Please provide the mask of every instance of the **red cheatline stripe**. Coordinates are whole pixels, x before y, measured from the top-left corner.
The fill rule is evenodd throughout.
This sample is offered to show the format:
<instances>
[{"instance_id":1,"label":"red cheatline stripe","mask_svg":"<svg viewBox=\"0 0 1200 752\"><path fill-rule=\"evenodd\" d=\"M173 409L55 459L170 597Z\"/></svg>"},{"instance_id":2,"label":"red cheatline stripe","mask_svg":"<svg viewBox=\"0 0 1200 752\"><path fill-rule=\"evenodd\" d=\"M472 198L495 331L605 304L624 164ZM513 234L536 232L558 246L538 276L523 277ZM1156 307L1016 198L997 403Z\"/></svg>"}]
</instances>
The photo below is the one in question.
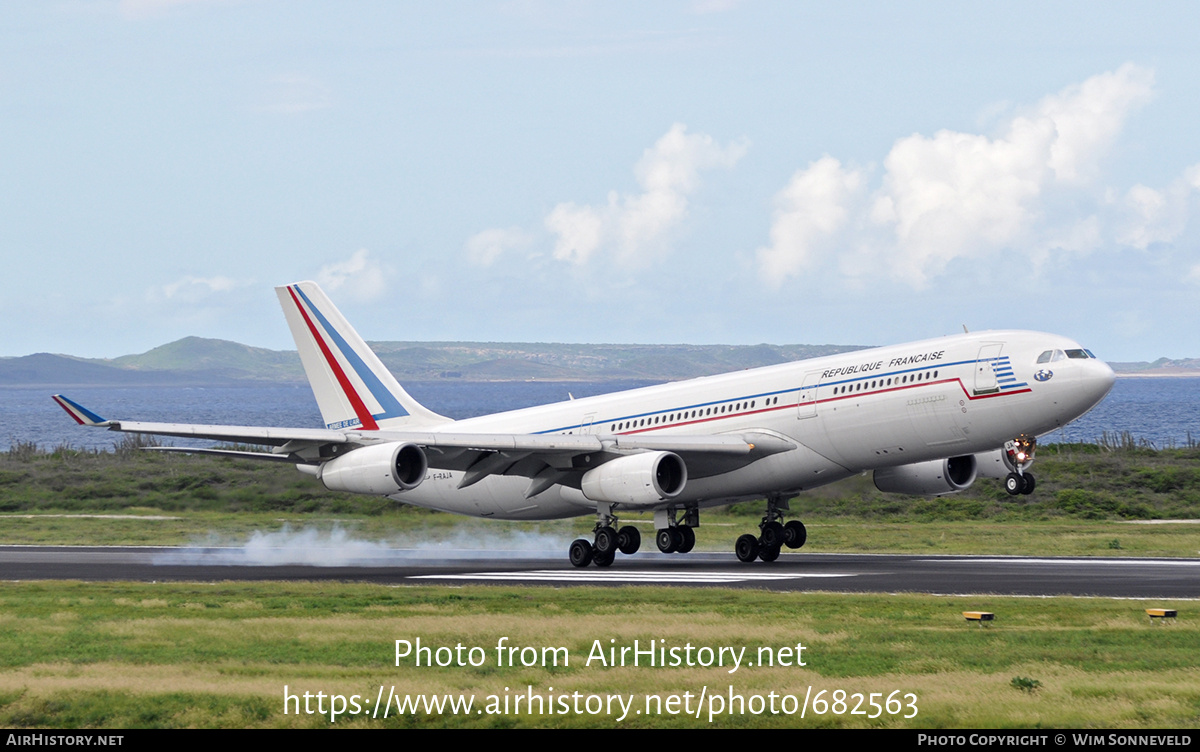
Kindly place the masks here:
<instances>
[{"instance_id":1,"label":"red cheatline stripe","mask_svg":"<svg viewBox=\"0 0 1200 752\"><path fill-rule=\"evenodd\" d=\"M960 378L955 377L933 381L914 383L886 388L879 388L862 392L850 392L846 394L805 403L813 405L864 397L940 384L957 383L970 401L1032 392L1031 388L973 396L968 391ZM739 417L782 410L798 409L798 403L788 402L784 404L767 408L727 413L671 423L664 423L640 428L616 431L616 435L631 435ZM670 414L671 409L659 414ZM678 412L687 412L685 409ZM615 421L603 421L609 423Z\"/></svg>"},{"instance_id":2,"label":"red cheatline stripe","mask_svg":"<svg viewBox=\"0 0 1200 752\"><path fill-rule=\"evenodd\" d=\"M350 402L359 420L362 428L370 430L378 430L378 426L370 412L366 407L335 358L297 297L293 288L288 286L289 293L302 316L319 348L326 359L337 380Z\"/></svg>"}]
</instances>

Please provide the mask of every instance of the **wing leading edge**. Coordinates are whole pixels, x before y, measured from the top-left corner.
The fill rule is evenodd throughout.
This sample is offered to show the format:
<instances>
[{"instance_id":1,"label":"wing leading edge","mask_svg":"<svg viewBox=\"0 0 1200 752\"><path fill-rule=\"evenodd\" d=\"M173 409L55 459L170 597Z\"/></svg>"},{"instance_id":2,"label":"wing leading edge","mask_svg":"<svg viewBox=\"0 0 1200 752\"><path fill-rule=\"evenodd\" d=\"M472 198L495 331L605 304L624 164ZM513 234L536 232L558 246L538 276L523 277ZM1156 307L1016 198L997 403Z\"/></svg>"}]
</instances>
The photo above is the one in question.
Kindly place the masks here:
<instances>
[{"instance_id":1,"label":"wing leading edge","mask_svg":"<svg viewBox=\"0 0 1200 752\"><path fill-rule=\"evenodd\" d=\"M317 429L166 423L106 419L61 394L52 397L79 424L106 428L113 431L271 447L267 453L234 448L152 447L157 451L193 453L317 465L358 448L386 443L413 444L426 452L429 468L461 471L466 474L459 487L467 487L492 474L515 475L536 478L548 468L558 471L555 481L574 485L572 477L616 457L648 451L670 451L684 457L696 478L714 472L724 472L772 454L795 449L795 444L771 434L751 432L719 435L679 436L496 434L420 431L344 429Z\"/></svg>"}]
</instances>

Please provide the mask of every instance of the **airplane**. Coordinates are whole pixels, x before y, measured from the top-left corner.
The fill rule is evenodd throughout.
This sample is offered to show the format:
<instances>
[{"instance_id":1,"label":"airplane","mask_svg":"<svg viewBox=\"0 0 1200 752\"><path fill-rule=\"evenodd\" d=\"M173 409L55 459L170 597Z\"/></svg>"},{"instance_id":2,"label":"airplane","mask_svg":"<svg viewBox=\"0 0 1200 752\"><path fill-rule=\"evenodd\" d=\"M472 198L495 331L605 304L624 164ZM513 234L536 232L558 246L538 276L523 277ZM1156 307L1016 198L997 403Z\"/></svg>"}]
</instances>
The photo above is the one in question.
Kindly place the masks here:
<instances>
[{"instance_id":1,"label":"airplane","mask_svg":"<svg viewBox=\"0 0 1200 752\"><path fill-rule=\"evenodd\" d=\"M1113 369L1075 341L1053 334L1015 330L966 333L687 380L455 421L425 408L407 393L315 282L305 282L275 288L326 427L316 428L222 426L107 420L60 394L52 397L77 423L120 431L263 446L266 452L224 448L155 447L151 449L288 462L333 490L381 496L413 505L482 518L537 521L595 514L593 536L572 541L567 554L574 567L611 566L617 553L635 554L642 543L638 527L619 524L620 513L653 511L656 547L663 553L686 553L693 549L701 509L741 501L764 500L765 512L757 532L740 535L733 548L740 562L775 561L783 548L803 547L808 534L801 520L785 521L790 499L807 490L871 470L879 491L938 496L966 490L979 476L1003 479L1009 495L1031 494L1037 438L1081 416L1102 400L1115 382Z\"/></svg>"}]
</instances>

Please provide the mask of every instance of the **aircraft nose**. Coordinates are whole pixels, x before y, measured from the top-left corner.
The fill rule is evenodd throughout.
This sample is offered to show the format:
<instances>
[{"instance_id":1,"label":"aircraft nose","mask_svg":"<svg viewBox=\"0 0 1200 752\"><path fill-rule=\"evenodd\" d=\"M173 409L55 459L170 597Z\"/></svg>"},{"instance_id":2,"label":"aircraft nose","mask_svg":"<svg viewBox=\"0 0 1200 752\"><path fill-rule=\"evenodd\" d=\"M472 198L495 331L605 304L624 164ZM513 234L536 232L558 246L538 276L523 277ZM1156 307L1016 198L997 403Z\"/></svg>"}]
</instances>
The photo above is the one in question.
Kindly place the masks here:
<instances>
[{"instance_id":1,"label":"aircraft nose","mask_svg":"<svg viewBox=\"0 0 1200 752\"><path fill-rule=\"evenodd\" d=\"M1092 404L1097 403L1106 396L1114 385L1116 376L1112 368L1105 362L1098 360L1088 360L1080 376L1081 387L1092 397Z\"/></svg>"}]
</instances>

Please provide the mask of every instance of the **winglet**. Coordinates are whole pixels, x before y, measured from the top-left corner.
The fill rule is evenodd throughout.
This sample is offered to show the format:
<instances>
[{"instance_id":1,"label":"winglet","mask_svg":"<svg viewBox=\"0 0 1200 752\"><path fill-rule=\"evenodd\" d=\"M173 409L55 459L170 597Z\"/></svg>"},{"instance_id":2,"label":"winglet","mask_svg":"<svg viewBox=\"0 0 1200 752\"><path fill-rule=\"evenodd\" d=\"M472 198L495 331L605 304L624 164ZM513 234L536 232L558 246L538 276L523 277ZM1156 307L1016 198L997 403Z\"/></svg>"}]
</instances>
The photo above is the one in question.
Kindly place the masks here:
<instances>
[{"instance_id":1,"label":"winglet","mask_svg":"<svg viewBox=\"0 0 1200 752\"><path fill-rule=\"evenodd\" d=\"M111 422L64 396L60 394L58 395L53 395L52 399L61 407L80 425L99 426L110 425Z\"/></svg>"}]
</instances>

